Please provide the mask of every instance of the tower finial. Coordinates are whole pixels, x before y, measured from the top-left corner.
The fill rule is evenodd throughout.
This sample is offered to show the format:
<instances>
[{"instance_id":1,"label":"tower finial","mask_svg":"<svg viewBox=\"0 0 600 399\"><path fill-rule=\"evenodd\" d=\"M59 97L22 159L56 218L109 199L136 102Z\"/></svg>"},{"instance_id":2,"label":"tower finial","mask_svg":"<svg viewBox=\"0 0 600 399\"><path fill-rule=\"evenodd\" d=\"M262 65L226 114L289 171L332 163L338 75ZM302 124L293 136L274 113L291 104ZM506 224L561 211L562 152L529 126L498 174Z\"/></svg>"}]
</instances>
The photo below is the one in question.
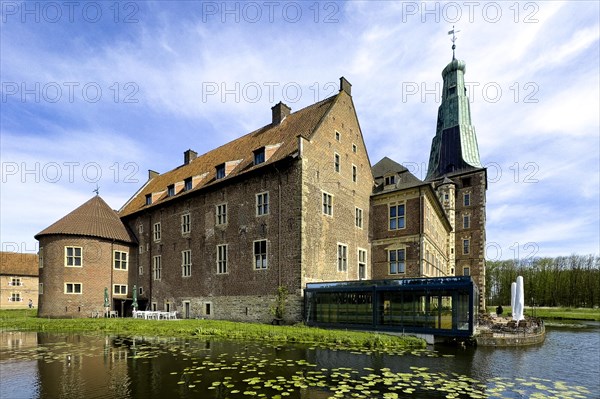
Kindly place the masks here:
<instances>
[{"instance_id":1,"label":"tower finial","mask_svg":"<svg viewBox=\"0 0 600 399\"><path fill-rule=\"evenodd\" d=\"M451 59L455 60L455 47L456 49L455 41L457 40L456 33L460 32L460 30L455 30L455 28L453 24L453 29L447 33L450 35L450 34L452 35L452 39L451 40L453 44L452 47L453 54L453 58Z\"/></svg>"},{"instance_id":2,"label":"tower finial","mask_svg":"<svg viewBox=\"0 0 600 399\"><path fill-rule=\"evenodd\" d=\"M99 193L99 188L98 184L96 184L96 188L92 191L95 192L98 197Z\"/></svg>"}]
</instances>

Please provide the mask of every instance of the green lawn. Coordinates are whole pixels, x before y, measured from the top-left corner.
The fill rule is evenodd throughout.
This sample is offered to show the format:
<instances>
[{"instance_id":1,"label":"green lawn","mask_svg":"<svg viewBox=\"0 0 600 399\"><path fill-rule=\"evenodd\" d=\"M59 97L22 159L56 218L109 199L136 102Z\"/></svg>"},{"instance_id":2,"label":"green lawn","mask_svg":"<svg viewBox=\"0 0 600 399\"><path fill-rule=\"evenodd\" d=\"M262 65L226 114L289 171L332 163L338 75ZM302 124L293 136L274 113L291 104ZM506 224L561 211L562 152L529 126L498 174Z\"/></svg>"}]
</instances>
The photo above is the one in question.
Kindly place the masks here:
<instances>
[{"instance_id":1,"label":"green lawn","mask_svg":"<svg viewBox=\"0 0 600 399\"><path fill-rule=\"evenodd\" d=\"M530 316L534 315L543 319L582 320L600 321L600 309L582 308L545 307L535 307L537 308L525 307L525 315ZM510 315L510 306L503 306L504 310L504 315ZM495 307L493 306L487 307L489 313L495 312Z\"/></svg>"},{"instance_id":2,"label":"green lawn","mask_svg":"<svg viewBox=\"0 0 600 399\"><path fill-rule=\"evenodd\" d=\"M376 333L356 332L344 330L326 330L302 325L286 326L274 326L266 324L233 322L216 320L147 320L127 318L97 319L88 318L72 319L48 319L36 317L36 310L0 310L0 331L11 330L21 330L55 332L93 332L116 333L126 335L213 338L249 340L263 340L282 343L306 343L324 345L329 347L353 349L364 349L401 350L413 348L424 348L426 345L424 340L409 336L401 337Z\"/></svg>"}]
</instances>

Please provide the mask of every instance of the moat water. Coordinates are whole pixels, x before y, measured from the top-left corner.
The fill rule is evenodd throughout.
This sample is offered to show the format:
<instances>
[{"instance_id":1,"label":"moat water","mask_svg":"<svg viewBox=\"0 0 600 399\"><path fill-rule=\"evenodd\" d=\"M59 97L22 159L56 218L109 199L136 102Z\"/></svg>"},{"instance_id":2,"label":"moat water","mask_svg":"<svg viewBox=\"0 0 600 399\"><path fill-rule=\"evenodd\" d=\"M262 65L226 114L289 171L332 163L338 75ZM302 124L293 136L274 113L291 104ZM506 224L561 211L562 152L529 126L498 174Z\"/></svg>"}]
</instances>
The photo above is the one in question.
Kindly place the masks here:
<instances>
[{"instance_id":1,"label":"moat water","mask_svg":"<svg viewBox=\"0 0 600 399\"><path fill-rule=\"evenodd\" d=\"M600 323L581 323L557 325L548 323L546 342L536 346L516 348L460 348L438 347L403 353L386 353L334 350L304 345L283 346L254 342L166 339L147 337L108 336L22 332L5 332L0 334L0 399L40 398L277 398L468 398L500 397L505 398L600 398Z\"/></svg>"}]
</instances>

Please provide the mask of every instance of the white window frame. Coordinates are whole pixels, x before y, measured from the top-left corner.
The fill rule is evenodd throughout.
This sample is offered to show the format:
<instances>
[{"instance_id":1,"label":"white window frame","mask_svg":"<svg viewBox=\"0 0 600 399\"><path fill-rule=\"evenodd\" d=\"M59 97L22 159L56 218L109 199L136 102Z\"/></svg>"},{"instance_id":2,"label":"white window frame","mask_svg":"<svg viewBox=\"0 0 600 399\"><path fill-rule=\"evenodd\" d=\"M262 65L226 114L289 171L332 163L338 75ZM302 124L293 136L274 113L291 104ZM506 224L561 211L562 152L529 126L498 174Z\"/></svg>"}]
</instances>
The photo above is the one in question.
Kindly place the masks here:
<instances>
[{"instance_id":1,"label":"white window frame","mask_svg":"<svg viewBox=\"0 0 600 399\"><path fill-rule=\"evenodd\" d=\"M321 207L323 214L329 216L333 216L333 195L324 191L322 191L321 200Z\"/></svg>"},{"instance_id":2,"label":"white window frame","mask_svg":"<svg viewBox=\"0 0 600 399\"><path fill-rule=\"evenodd\" d=\"M471 226L470 214L467 214L463 215L463 229L469 229Z\"/></svg>"},{"instance_id":3,"label":"white window frame","mask_svg":"<svg viewBox=\"0 0 600 399\"><path fill-rule=\"evenodd\" d=\"M355 226L358 228L363 229L363 209L356 207L355 208Z\"/></svg>"},{"instance_id":4,"label":"white window frame","mask_svg":"<svg viewBox=\"0 0 600 399\"><path fill-rule=\"evenodd\" d=\"M191 269L192 265L191 254L191 250L187 249L189 250L184 250L181 252L182 260L182 277L191 277Z\"/></svg>"},{"instance_id":5,"label":"white window frame","mask_svg":"<svg viewBox=\"0 0 600 399\"><path fill-rule=\"evenodd\" d=\"M267 239L257 240L253 241L253 249L254 270L266 270L268 267L268 249L269 245ZM256 247L257 243L264 243L265 247L265 252L256 253Z\"/></svg>"},{"instance_id":6,"label":"white window frame","mask_svg":"<svg viewBox=\"0 0 600 399\"><path fill-rule=\"evenodd\" d=\"M341 133L339 131L335 130L335 132L334 136L336 141L341 142Z\"/></svg>"},{"instance_id":7,"label":"white window frame","mask_svg":"<svg viewBox=\"0 0 600 399\"><path fill-rule=\"evenodd\" d=\"M155 280L160 281L162 276L162 262L161 255L157 255L153 257L153 280Z\"/></svg>"},{"instance_id":8,"label":"white window frame","mask_svg":"<svg viewBox=\"0 0 600 399\"><path fill-rule=\"evenodd\" d=\"M65 246L64 256L64 263L65 267L76 267L78 268L83 267L83 249L82 247L72 246ZM73 258L73 263L77 257L81 260L79 265L68 265L69 259L69 258ZM73 255L69 256L68 254L70 249L74 250L73 251ZM79 249L79 255L75 255L77 249Z\"/></svg>"},{"instance_id":9,"label":"white window frame","mask_svg":"<svg viewBox=\"0 0 600 399\"><path fill-rule=\"evenodd\" d=\"M228 263L228 244L220 244L216 246L216 258L217 274L228 274L227 266L228 267L227 261Z\"/></svg>"},{"instance_id":10,"label":"white window frame","mask_svg":"<svg viewBox=\"0 0 600 399\"><path fill-rule=\"evenodd\" d=\"M143 233L143 225L144 224L140 223L138 225L138 233L141 234Z\"/></svg>"},{"instance_id":11,"label":"white window frame","mask_svg":"<svg viewBox=\"0 0 600 399\"><path fill-rule=\"evenodd\" d=\"M23 297L21 296L21 292L11 292L11 293L8 299L9 302L23 302Z\"/></svg>"},{"instance_id":12,"label":"white window frame","mask_svg":"<svg viewBox=\"0 0 600 399\"><path fill-rule=\"evenodd\" d=\"M143 275L143 266L139 266L138 271L138 275Z\"/></svg>"},{"instance_id":13,"label":"white window frame","mask_svg":"<svg viewBox=\"0 0 600 399\"><path fill-rule=\"evenodd\" d=\"M64 285L64 294L73 295L81 295L83 292L83 287L82 283L74 282L65 282ZM68 292L68 286L71 285L72 291L73 292ZM75 288L78 286L79 288L79 292L76 292Z\"/></svg>"},{"instance_id":14,"label":"white window frame","mask_svg":"<svg viewBox=\"0 0 600 399\"><path fill-rule=\"evenodd\" d=\"M143 295L144 291L142 286L141 286L139 287L138 288L138 293L140 296Z\"/></svg>"},{"instance_id":15,"label":"white window frame","mask_svg":"<svg viewBox=\"0 0 600 399\"><path fill-rule=\"evenodd\" d=\"M463 194L463 206L467 207L470 206L471 206L471 197L470 199L471 193L469 192Z\"/></svg>"},{"instance_id":16,"label":"white window frame","mask_svg":"<svg viewBox=\"0 0 600 399\"><path fill-rule=\"evenodd\" d=\"M113 284L113 295L119 295L119 296L128 294L128 286L124 284Z\"/></svg>"},{"instance_id":17,"label":"white window frame","mask_svg":"<svg viewBox=\"0 0 600 399\"><path fill-rule=\"evenodd\" d=\"M161 222L155 222L153 226L153 234L154 242L159 242L161 239Z\"/></svg>"},{"instance_id":18,"label":"white window frame","mask_svg":"<svg viewBox=\"0 0 600 399\"><path fill-rule=\"evenodd\" d=\"M357 145L353 143L352 145L352 149L353 153L357 153Z\"/></svg>"},{"instance_id":19,"label":"white window frame","mask_svg":"<svg viewBox=\"0 0 600 399\"><path fill-rule=\"evenodd\" d=\"M471 276L470 272L470 268L469 266L465 266L464 268L463 266L463 276Z\"/></svg>"},{"instance_id":20,"label":"white window frame","mask_svg":"<svg viewBox=\"0 0 600 399\"><path fill-rule=\"evenodd\" d=\"M226 225L227 223L227 203L223 203L215 205L215 224L219 226Z\"/></svg>"},{"instance_id":21,"label":"white window frame","mask_svg":"<svg viewBox=\"0 0 600 399\"><path fill-rule=\"evenodd\" d=\"M23 283L21 278L19 277L11 277L9 282L8 285L11 286L23 286Z\"/></svg>"},{"instance_id":22,"label":"white window frame","mask_svg":"<svg viewBox=\"0 0 600 399\"><path fill-rule=\"evenodd\" d=\"M255 197L256 201L256 216L261 216L268 215L270 211L270 196L268 191L265 192L257 193Z\"/></svg>"},{"instance_id":23,"label":"white window frame","mask_svg":"<svg viewBox=\"0 0 600 399\"><path fill-rule=\"evenodd\" d=\"M181 231L182 235L190 234L191 232L191 213L187 212L181 215Z\"/></svg>"},{"instance_id":24,"label":"white window frame","mask_svg":"<svg viewBox=\"0 0 600 399\"><path fill-rule=\"evenodd\" d=\"M469 238L466 238L462 239L462 249L463 255L468 255L471 253L470 249L471 245L470 240Z\"/></svg>"},{"instance_id":25,"label":"white window frame","mask_svg":"<svg viewBox=\"0 0 600 399\"><path fill-rule=\"evenodd\" d=\"M406 229L406 203L395 203L388 205L388 231L401 230ZM396 207L396 216L392 217L391 214L391 209ZM402 216L399 216L398 207L403 206L403 211ZM396 223L396 227L392 229L392 223L393 219ZM402 227L399 227L400 221L402 221Z\"/></svg>"},{"instance_id":26,"label":"white window frame","mask_svg":"<svg viewBox=\"0 0 600 399\"><path fill-rule=\"evenodd\" d=\"M365 274L364 275L364 279L368 278L367 266L368 262L368 254L367 250L362 248L358 248L357 251L357 266L358 268L357 273L359 280L361 279L360 274L361 265L365 266L364 267ZM363 257L364 254L364 259Z\"/></svg>"},{"instance_id":27,"label":"white window frame","mask_svg":"<svg viewBox=\"0 0 600 399\"><path fill-rule=\"evenodd\" d=\"M386 252L388 252L388 275L397 275L406 274L406 248L396 248L394 249L390 249ZM396 264L396 268L395 272L392 271L392 263ZM402 251L403 255L403 260L400 260L399 252ZM395 257L396 259L392 262L392 253L395 253Z\"/></svg>"},{"instance_id":28,"label":"white window frame","mask_svg":"<svg viewBox=\"0 0 600 399\"><path fill-rule=\"evenodd\" d=\"M129 264L128 256L128 252L118 250L114 250L113 253L113 269L116 270L128 270L128 262ZM125 254L125 259L123 260L121 256ZM119 262L120 267L117 267L117 262ZM117 254L119 254L119 259L117 259ZM125 265L123 268L123 261Z\"/></svg>"},{"instance_id":29,"label":"white window frame","mask_svg":"<svg viewBox=\"0 0 600 399\"><path fill-rule=\"evenodd\" d=\"M336 260L337 270L339 272L347 272L348 270L348 245L343 243L338 242L337 245L337 253L336 251L337 256Z\"/></svg>"}]
</instances>

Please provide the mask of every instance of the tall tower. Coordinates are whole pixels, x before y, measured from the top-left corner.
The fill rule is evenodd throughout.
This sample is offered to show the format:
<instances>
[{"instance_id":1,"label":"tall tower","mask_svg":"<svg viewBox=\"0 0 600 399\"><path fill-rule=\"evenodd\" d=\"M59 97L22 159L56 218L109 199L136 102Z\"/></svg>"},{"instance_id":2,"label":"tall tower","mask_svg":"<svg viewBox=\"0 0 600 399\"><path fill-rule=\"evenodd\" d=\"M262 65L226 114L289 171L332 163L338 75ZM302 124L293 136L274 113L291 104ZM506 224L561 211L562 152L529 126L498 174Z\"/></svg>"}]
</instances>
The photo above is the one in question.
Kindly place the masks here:
<instances>
[{"instance_id":1,"label":"tall tower","mask_svg":"<svg viewBox=\"0 0 600 399\"><path fill-rule=\"evenodd\" d=\"M479 302L480 310L485 311L485 245L486 241L485 226L487 178L486 169L481 165L475 129L471 122L470 105L465 86L464 77L466 66L465 62L455 59L453 54L453 59L442 71L443 83L442 101L438 111L437 128L432 143L426 181L433 183L448 214L454 216L454 228L448 241L450 246L450 258L455 257L455 275L470 275L478 286L480 295ZM454 202L446 198L453 191L449 189L450 181L454 184Z\"/></svg>"}]
</instances>

